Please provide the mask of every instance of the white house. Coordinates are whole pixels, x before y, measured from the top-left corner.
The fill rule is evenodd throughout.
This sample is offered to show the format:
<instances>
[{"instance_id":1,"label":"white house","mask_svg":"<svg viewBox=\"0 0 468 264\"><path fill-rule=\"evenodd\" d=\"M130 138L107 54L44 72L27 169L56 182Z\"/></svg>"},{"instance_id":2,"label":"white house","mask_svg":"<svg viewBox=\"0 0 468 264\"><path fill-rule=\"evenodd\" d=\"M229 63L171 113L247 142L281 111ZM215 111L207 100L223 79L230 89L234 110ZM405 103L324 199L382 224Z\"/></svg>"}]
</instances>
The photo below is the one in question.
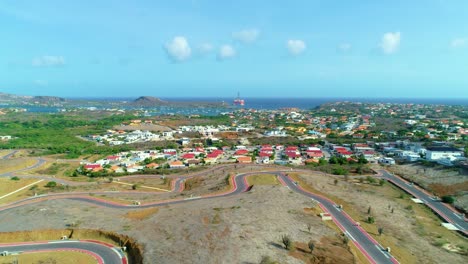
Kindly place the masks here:
<instances>
[{"instance_id":1,"label":"white house","mask_svg":"<svg viewBox=\"0 0 468 264\"><path fill-rule=\"evenodd\" d=\"M379 160L378 162L382 164L392 165L395 164L395 160L392 158L384 157L380 159Z\"/></svg>"},{"instance_id":2,"label":"white house","mask_svg":"<svg viewBox=\"0 0 468 264\"><path fill-rule=\"evenodd\" d=\"M428 147L425 156L426 160L431 161L436 161L440 159L445 159L449 158L449 159L453 160L453 158L457 159L463 157L464 152L462 150L452 147L442 146L440 147Z\"/></svg>"},{"instance_id":3,"label":"white house","mask_svg":"<svg viewBox=\"0 0 468 264\"><path fill-rule=\"evenodd\" d=\"M9 140L13 137L8 135L7 135L5 136L0 136L0 140L6 140L4 141Z\"/></svg>"}]
</instances>

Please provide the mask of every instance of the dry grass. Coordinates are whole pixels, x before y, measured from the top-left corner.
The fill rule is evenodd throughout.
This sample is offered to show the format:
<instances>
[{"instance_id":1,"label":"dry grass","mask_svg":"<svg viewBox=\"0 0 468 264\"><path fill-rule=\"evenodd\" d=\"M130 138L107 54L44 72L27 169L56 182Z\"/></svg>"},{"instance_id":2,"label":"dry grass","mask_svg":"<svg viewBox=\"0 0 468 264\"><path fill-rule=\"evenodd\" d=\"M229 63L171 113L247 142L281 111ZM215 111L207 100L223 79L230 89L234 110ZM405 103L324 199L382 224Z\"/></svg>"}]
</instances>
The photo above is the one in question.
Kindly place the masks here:
<instances>
[{"instance_id":1,"label":"dry grass","mask_svg":"<svg viewBox=\"0 0 468 264\"><path fill-rule=\"evenodd\" d=\"M257 175L254 175L248 176L247 181L249 184L250 185L278 185L279 183L275 175L269 174L261 174Z\"/></svg>"},{"instance_id":2,"label":"dry grass","mask_svg":"<svg viewBox=\"0 0 468 264\"><path fill-rule=\"evenodd\" d=\"M0 196L2 196L19 189L23 187L36 181L38 180L36 179L28 179L12 180L9 178L0 178Z\"/></svg>"},{"instance_id":3,"label":"dry grass","mask_svg":"<svg viewBox=\"0 0 468 264\"><path fill-rule=\"evenodd\" d=\"M36 159L28 158L20 158L18 159L17 159L0 160L0 174L2 174L20 170L24 169L35 164L36 164L37 160Z\"/></svg>"},{"instance_id":4,"label":"dry grass","mask_svg":"<svg viewBox=\"0 0 468 264\"><path fill-rule=\"evenodd\" d=\"M47 184L47 181L42 181L35 185L37 186L35 190L30 189L34 186L34 185L21 191L6 197L0 200L0 204L7 204L16 201L34 196L34 193L40 194L49 188L47 188L43 186ZM29 184L38 181L38 179L20 179L20 181L27 181L30 183ZM27 184L23 184L23 186L27 185Z\"/></svg>"},{"instance_id":5,"label":"dry grass","mask_svg":"<svg viewBox=\"0 0 468 264\"><path fill-rule=\"evenodd\" d=\"M0 158L4 156L9 154L10 152L11 154L11 150L0 150Z\"/></svg>"},{"instance_id":6,"label":"dry grass","mask_svg":"<svg viewBox=\"0 0 468 264\"><path fill-rule=\"evenodd\" d=\"M125 217L132 220L142 220L146 219L155 214L159 211L159 208L147 208L149 209L145 209L132 211L127 212L124 216Z\"/></svg>"},{"instance_id":7,"label":"dry grass","mask_svg":"<svg viewBox=\"0 0 468 264\"><path fill-rule=\"evenodd\" d=\"M295 258L299 259L308 264L325 263L355 263L355 258L347 245L342 243L337 237L322 237L318 242L314 240L315 247L312 253L311 253L307 243L297 242L294 243L295 248L289 254Z\"/></svg>"},{"instance_id":8,"label":"dry grass","mask_svg":"<svg viewBox=\"0 0 468 264\"><path fill-rule=\"evenodd\" d=\"M40 263L56 263L79 264L94 264L98 261L92 256L85 253L80 252L76 251L61 251L59 252L44 252L24 253L14 256L10 256L2 257L2 263L14 263L15 259L19 263L33 263L31 264Z\"/></svg>"},{"instance_id":9,"label":"dry grass","mask_svg":"<svg viewBox=\"0 0 468 264\"><path fill-rule=\"evenodd\" d=\"M63 236L68 236L71 234L71 230L40 230L36 231L28 231L8 232L0 233L0 243L23 242L38 241L59 240ZM117 245L113 240L105 236L94 230L74 230L73 235L70 239L86 239L97 240Z\"/></svg>"},{"instance_id":10,"label":"dry grass","mask_svg":"<svg viewBox=\"0 0 468 264\"><path fill-rule=\"evenodd\" d=\"M203 185L203 184L205 180L201 177L193 177L195 178L190 178L185 181L185 190L189 191L197 188Z\"/></svg>"},{"instance_id":11,"label":"dry grass","mask_svg":"<svg viewBox=\"0 0 468 264\"><path fill-rule=\"evenodd\" d=\"M464 192L464 191L468 190L468 180L464 182L459 183L444 185L446 184L436 183L432 183L428 185L428 188L433 191L436 195L440 196L449 195L455 195L458 193Z\"/></svg>"}]
</instances>

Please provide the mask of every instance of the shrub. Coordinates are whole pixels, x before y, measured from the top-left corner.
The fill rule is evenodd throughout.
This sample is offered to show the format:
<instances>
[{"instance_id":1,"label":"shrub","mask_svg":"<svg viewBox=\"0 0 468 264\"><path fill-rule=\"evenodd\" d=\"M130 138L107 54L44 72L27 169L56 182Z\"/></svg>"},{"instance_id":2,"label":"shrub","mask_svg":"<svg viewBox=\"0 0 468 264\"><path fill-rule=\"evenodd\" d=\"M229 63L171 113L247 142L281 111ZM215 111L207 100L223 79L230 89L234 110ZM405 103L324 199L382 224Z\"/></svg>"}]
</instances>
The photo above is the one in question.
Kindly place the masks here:
<instances>
[{"instance_id":1,"label":"shrub","mask_svg":"<svg viewBox=\"0 0 468 264\"><path fill-rule=\"evenodd\" d=\"M371 224L373 224L375 222L375 218L372 216L368 216L367 222Z\"/></svg>"},{"instance_id":2,"label":"shrub","mask_svg":"<svg viewBox=\"0 0 468 264\"><path fill-rule=\"evenodd\" d=\"M378 230L379 235L382 235L384 230L384 228L383 227L379 227Z\"/></svg>"},{"instance_id":3,"label":"shrub","mask_svg":"<svg viewBox=\"0 0 468 264\"><path fill-rule=\"evenodd\" d=\"M289 236L287 235L282 235L281 240L282 238L282 242L284 246L287 250L291 250L292 248L292 242Z\"/></svg>"},{"instance_id":4,"label":"shrub","mask_svg":"<svg viewBox=\"0 0 468 264\"><path fill-rule=\"evenodd\" d=\"M58 184L54 181L49 181L45 186L45 187L52 188L56 187L57 185Z\"/></svg>"},{"instance_id":5,"label":"shrub","mask_svg":"<svg viewBox=\"0 0 468 264\"><path fill-rule=\"evenodd\" d=\"M376 179L370 176L368 176L366 177L367 183L368 181L371 185L372 184L376 182Z\"/></svg>"},{"instance_id":6,"label":"shrub","mask_svg":"<svg viewBox=\"0 0 468 264\"><path fill-rule=\"evenodd\" d=\"M385 180L384 179L380 179L379 181L379 185L382 186L385 184Z\"/></svg>"},{"instance_id":7,"label":"shrub","mask_svg":"<svg viewBox=\"0 0 468 264\"><path fill-rule=\"evenodd\" d=\"M16 176L9 178L14 181L16 181L20 180L20 178Z\"/></svg>"},{"instance_id":8,"label":"shrub","mask_svg":"<svg viewBox=\"0 0 468 264\"><path fill-rule=\"evenodd\" d=\"M442 196L441 198L443 203L444 201L444 203L453 204L455 202L455 198L453 196L447 195L446 196Z\"/></svg>"},{"instance_id":9,"label":"shrub","mask_svg":"<svg viewBox=\"0 0 468 264\"><path fill-rule=\"evenodd\" d=\"M347 175L349 173L348 170L345 169L341 167L337 167L339 168L334 168L332 173L335 175Z\"/></svg>"},{"instance_id":10,"label":"shrub","mask_svg":"<svg viewBox=\"0 0 468 264\"><path fill-rule=\"evenodd\" d=\"M278 262L272 259L270 258L272 257L267 256L263 256L260 262L260 264L278 264Z\"/></svg>"},{"instance_id":11,"label":"shrub","mask_svg":"<svg viewBox=\"0 0 468 264\"><path fill-rule=\"evenodd\" d=\"M309 248L311 253L312 253L315 247L315 245L313 241L312 240L308 242L308 248Z\"/></svg>"}]
</instances>

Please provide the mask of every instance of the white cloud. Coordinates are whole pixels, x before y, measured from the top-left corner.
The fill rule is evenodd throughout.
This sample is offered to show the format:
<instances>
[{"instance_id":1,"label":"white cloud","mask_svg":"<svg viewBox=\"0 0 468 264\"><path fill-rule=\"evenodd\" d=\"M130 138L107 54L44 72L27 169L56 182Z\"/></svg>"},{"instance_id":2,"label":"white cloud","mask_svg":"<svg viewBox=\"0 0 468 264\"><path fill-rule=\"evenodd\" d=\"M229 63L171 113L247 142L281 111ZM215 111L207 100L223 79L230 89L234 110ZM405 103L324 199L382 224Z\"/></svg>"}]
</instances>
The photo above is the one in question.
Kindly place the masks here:
<instances>
[{"instance_id":1,"label":"white cloud","mask_svg":"<svg viewBox=\"0 0 468 264\"><path fill-rule=\"evenodd\" d=\"M62 56L55 56L45 55L43 56L34 58L32 61L32 66L37 67L49 67L62 66L66 64L65 58Z\"/></svg>"},{"instance_id":2,"label":"white cloud","mask_svg":"<svg viewBox=\"0 0 468 264\"><path fill-rule=\"evenodd\" d=\"M233 39L247 44L248 43L252 43L256 41L260 33L259 30L255 29L246 29L237 32L233 32L232 35Z\"/></svg>"},{"instance_id":3,"label":"white cloud","mask_svg":"<svg viewBox=\"0 0 468 264\"><path fill-rule=\"evenodd\" d=\"M395 53L398 49L400 45L401 39L401 33L399 32L388 32L383 35L382 40L380 46L385 54L390 54Z\"/></svg>"},{"instance_id":4,"label":"white cloud","mask_svg":"<svg viewBox=\"0 0 468 264\"><path fill-rule=\"evenodd\" d=\"M468 39L466 38L456 38L452 40L450 44L452 48L459 48L467 45L468 43Z\"/></svg>"},{"instance_id":5,"label":"white cloud","mask_svg":"<svg viewBox=\"0 0 468 264\"><path fill-rule=\"evenodd\" d=\"M343 43L339 45L338 48L339 50L343 52L347 52L351 50L352 46L351 44L347 43Z\"/></svg>"},{"instance_id":6,"label":"white cloud","mask_svg":"<svg viewBox=\"0 0 468 264\"><path fill-rule=\"evenodd\" d=\"M174 61L178 62L182 62L190 58L191 54L191 49L189 44L186 38L182 36L175 36L171 42L166 43L165 48L166 51L169 57Z\"/></svg>"},{"instance_id":7,"label":"white cloud","mask_svg":"<svg viewBox=\"0 0 468 264\"><path fill-rule=\"evenodd\" d=\"M223 60L227 59L232 58L236 55L236 51L235 50L232 46L228 45L222 45L219 50L218 57L219 60Z\"/></svg>"},{"instance_id":8,"label":"white cloud","mask_svg":"<svg viewBox=\"0 0 468 264\"><path fill-rule=\"evenodd\" d=\"M208 43L204 43L198 46L198 51L203 54L205 54L211 52L214 48L212 44Z\"/></svg>"},{"instance_id":9,"label":"white cloud","mask_svg":"<svg viewBox=\"0 0 468 264\"><path fill-rule=\"evenodd\" d=\"M304 41L302 40L294 40L292 39L287 41L287 48L290 54L295 55L295 56L300 54L304 52L306 49L306 45Z\"/></svg>"}]
</instances>

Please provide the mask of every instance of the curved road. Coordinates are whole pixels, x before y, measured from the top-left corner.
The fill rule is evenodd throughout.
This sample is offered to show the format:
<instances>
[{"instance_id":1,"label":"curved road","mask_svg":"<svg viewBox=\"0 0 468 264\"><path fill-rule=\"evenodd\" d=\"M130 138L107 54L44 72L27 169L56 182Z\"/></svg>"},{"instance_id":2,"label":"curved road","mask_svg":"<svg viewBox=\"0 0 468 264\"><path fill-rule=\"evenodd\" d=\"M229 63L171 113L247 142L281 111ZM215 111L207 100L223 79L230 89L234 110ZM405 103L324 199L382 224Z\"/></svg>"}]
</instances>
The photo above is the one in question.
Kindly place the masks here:
<instances>
[{"instance_id":1,"label":"curved road","mask_svg":"<svg viewBox=\"0 0 468 264\"><path fill-rule=\"evenodd\" d=\"M381 177L392 183L406 192L419 199L426 205L441 217L441 218L455 226L463 235L468 236L468 225L467 220L464 215L459 213L453 208L446 204L441 202L439 199L435 199L433 195L413 184L385 170L378 170Z\"/></svg>"},{"instance_id":2,"label":"curved road","mask_svg":"<svg viewBox=\"0 0 468 264\"><path fill-rule=\"evenodd\" d=\"M18 152L19 151L16 150L12 151L9 153L0 158L1 159L8 159L12 157L12 156Z\"/></svg>"},{"instance_id":3,"label":"curved road","mask_svg":"<svg viewBox=\"0 0 468 264\"><path fill-rule=\"evenodd\" d=\"M9 253L13 252L30 253L44 251L78 251L92 256L101 264L110 264L114 263L119 264L126 264L128 261L123 253L112 245L96 241L86 240L78 241L80 240L65 240L61 241L28 242L13 244L0 244L0 252L8 251Z\"/></svg>"},{"instance_id":4,"label":"curved road","mask_svg":"<svg viewBox=\"0 0 468 264\"><path fill-rule=\"evenodd\" d=\"M368 259L372 263L398 263L395 258L388 253L364 230L359 226L357 226L355 221L335 204L330 200L322 196L306 191L281 171L265 171L263 172L256 172L239 174L231 178L232 189L224 193L212 194L182 199L176 199L147 203L139 205L127 205L87 196L67 193L48 195L30 198L15 202L0 208L0 212L8 210L28 204L53 199L67 199L88 202L96 205L113 208L122 209L146 208L188 202L192 200L219 198L239 194L250 189L246 180L248 176L259 173L276 175L282 184L292 190L298 193L306 196L319 202L323 210L330 213L334 221L338 226L350 239ZM180 178L175 181L175 191L180 191L183 185L183 179Z\"/></svg>"}]
</instances>

